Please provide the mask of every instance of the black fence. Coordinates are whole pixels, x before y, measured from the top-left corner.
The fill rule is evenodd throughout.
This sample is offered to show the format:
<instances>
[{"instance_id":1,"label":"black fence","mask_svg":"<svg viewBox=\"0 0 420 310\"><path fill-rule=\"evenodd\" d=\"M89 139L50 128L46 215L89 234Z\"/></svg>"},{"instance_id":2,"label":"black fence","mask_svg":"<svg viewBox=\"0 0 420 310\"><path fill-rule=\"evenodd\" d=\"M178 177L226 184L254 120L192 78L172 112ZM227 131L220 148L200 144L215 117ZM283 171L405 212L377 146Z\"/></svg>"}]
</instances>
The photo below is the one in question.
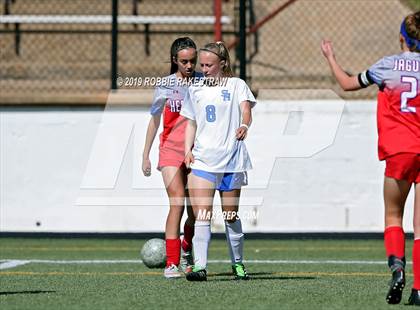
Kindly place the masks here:
<instances>
[{"instance_id":1,"label":"black fence","mask_svg":"<svg viewBox=\"0 0 420 310\"><path fill-rule=\"evenodd\" d=\"M288 89L301 88L305 89L322 88L333 89L348 98L373 98L376 92L374 88L355 93L344 94L339 91L320 52L319 44L322 38L330 38L334 43L338 59L350 73L357 73L365 69L382 57L399 51L398 35L400 22L405 15L420 8L420 0L375 0L222 0L223 29L223 39L231 49L235 73L239 76L241 69L240 56L246 54L246 62L242 62L242 72L246 72L247 81L254 90L265 88ZM5 101L14 97L33 97L94 95L107 93L111 87L112 65L112 4L114 0L2 0L0 10L0 100ZM214 25L211 19L214 15L214 2L206 0L118 0L118 47L116 77L130 77L165 76L169 70L169 48L175 38L188 35L195 40L198 46L214 41ZM248 26L241 31L247 39L245 52L243 46L243 40L239 40L240 29L241 5L246 8L242 15Z\"/></svg>"},{"instance_id":2,"label":"black fence","mask_svg":"<svg viewBox=\"0 0 420 310\"><path fill-rule=\"evenodd\" d=\"M24 93L35 94L95 94L109 91L111 85L112 25L111 21L113 0L14 0L3 2L0 18L0 85L3 94L20 95ZM199 46L214 40L213 11L213 2L206 0L192 0L194 4L188 5L182 0L165 1L161 0L118 0L118 68L117 75L123 77L165 76L169 70L169 50L172 42L176 37L188 35L194 39ZM231 19L222 26L226 40L234 35L234 2L223 2L223 14ZM206 16L201 20L210 20L205 22L200 21L198 16ZM4 22L14 18L11 23Z\"/></svg>"}]
</instances>

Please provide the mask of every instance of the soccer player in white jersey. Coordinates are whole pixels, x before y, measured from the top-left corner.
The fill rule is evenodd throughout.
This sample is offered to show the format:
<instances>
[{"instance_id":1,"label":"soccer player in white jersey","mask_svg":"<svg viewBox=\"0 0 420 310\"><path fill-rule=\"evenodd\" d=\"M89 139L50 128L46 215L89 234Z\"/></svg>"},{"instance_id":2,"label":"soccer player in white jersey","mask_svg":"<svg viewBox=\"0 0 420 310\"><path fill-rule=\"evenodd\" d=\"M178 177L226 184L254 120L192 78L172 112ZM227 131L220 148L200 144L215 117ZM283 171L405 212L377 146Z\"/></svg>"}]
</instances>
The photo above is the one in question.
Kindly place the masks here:
<instances>
[{"instance_id":1,"label":"soccer player in white jersey","mask_svg":"<svg viewBox=\"0 0 420 310\"><path fill-rule=\"evenodd\" d=\"M411 187L415 186L414 220L414 241L412 253L414 282L408 304L420 306L420 160L420 11L405 17L400 28L400 44L402 53L385 57L381 59L367 70L356 76L349 76L336 61L331 41L323 41L321 47L324 54L336 79L344 90L355 90L375 84L379 87L377 109L378 141L378 152L380 160L385 160L386 165L384 186L385 220L384 243L389 266L392 273L390 284L385 300L390 304L400 303L402 296L402 291L406 283L405 278L405 234L402 226L405 203Z\"/></svg>"},{"instance_id":2,"label":"soccer player in white jersey","mask_svg":"<svg viewBox=\"0 0 420 310\"><path fill-rule=\"evenodd\" d=\"M188 179L188 187L195 217L195 232L193 240L193 246L195 258L193 272L187 274L186 278L190 281L207 281L207 265L208 249L211 237L210 222L215 191L218 190L221 197L222 207L228 244L232 262L232 269L236 279L246 281L249 277L242 262L243 258L243 246L244 236L240 219L238 215L239 201L242 186L247 184L247 175L246 171L252 168L251 162L244 142L251 124L252 118L251 108L256 104L255 98L244 81L233 76L231 68L228 50L222 42L206 44L199 52L200 65L205 79L199 83L188 88L181 111L181 115L188 119L185 140L185 164L192 169Z\"/></svg>"}]
</instances>

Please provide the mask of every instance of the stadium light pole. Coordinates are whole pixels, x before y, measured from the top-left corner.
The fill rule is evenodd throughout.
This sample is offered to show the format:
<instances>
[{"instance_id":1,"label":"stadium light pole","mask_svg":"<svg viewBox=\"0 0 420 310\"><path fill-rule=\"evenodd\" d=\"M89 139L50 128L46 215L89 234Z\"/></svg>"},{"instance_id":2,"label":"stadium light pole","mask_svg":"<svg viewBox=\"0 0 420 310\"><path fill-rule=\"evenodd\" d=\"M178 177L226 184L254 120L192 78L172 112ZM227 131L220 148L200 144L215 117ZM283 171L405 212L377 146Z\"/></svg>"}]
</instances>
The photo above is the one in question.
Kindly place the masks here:
<instances>
[{"instance_id":1,"label":"stadium light pole","mask_svg":"<svg viewBox=\"0 0 420 310\"><path fill-rule=\"evenodd\" d=\"M239 11L239 39L238 52L238 56L240 63L240 78L246 81L246 0L240 0Z\"/></svg>"},{"instance_id":2,"label":"stadium light pole","mask_svg":"<svg viewBox=\"0 0 420 310\"><path fill-rule=\"evenodd\" d=\"M118 51L118 0L112 0L112 34L111 61L111 89L116 91L117 87L117 73Z\"/></svg>"}]
</instances>

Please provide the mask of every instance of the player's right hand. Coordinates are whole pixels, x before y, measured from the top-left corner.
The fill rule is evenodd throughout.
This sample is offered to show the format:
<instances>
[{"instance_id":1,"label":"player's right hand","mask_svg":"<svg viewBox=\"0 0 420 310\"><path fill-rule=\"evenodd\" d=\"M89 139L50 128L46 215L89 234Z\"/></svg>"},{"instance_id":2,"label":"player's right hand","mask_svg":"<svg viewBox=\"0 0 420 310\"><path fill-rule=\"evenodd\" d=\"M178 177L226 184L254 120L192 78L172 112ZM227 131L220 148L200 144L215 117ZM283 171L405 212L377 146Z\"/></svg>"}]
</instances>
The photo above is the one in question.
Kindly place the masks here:
<instances>
[{"instance_id":1,"label":"player's right hand","mask_svg":"<svg viewBox=\"0 0 420 310\"><path fill-rule=\"evenodd\" d=\"M144 176L149 177L151 174L151 163L149 159L147 158L145 159L143 159L142 165L142 169Z\"/></svg>"},{"instance_id":2,"label":"player's right hand","mask_svg":"<svg viewBox=\"0 0 420 310\"><path fill-rule=\"evenodd\" d=\"M191 169L190 168L191 163L194 163L194 156L193 156L191 151L189 151L186 155L184 160L185 166L186 164L187 169Z\"/></svg>"},{"instance_id":3,"label":"player's right hand","mask_svg":"<svg viewBox=\"0 0 420 310\"><path fill-rule=\"evenodd\" d=\"M332 43L331 41L323 39L321 43L321 48L323 55L327 58L334 57L334 53Z\"/></svg>"}]
</instances>

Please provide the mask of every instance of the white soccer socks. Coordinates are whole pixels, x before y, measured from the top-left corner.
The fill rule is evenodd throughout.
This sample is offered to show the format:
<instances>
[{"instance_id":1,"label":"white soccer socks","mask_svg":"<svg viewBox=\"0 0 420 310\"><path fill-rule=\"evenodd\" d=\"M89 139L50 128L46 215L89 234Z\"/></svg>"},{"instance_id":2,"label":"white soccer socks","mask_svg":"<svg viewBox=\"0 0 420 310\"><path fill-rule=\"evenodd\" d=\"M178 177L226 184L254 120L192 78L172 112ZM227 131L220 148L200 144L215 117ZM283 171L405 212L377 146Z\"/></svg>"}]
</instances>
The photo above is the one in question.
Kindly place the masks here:
<instances>
[{"instance_id":1,"label":"white soccer socks","mask_svg":"<svg viewBox=\"0 0 420 310\"><path fill-rule=\"evenodd\" d=\"M193 244L194 258L194 269L198 268L202 269L206 269L207 265L208 255L208 250L211 237L210 221L195 221L195 227L194 236L192 240Z\"/></svg>"},{"instance_id":2,"label":"white soccer socks","mask_svg":"<svg viewBox=\"0 0 420 310\"><path fill-rule=\"evenodd\" d=\"M231 258L232 264L238 263L242 263L243 255L243 251L244 235L242 229L241 220L238 218L234 223L230 223L227 221L225 221L226 237Z\"/></svg>"}]
</instances>

